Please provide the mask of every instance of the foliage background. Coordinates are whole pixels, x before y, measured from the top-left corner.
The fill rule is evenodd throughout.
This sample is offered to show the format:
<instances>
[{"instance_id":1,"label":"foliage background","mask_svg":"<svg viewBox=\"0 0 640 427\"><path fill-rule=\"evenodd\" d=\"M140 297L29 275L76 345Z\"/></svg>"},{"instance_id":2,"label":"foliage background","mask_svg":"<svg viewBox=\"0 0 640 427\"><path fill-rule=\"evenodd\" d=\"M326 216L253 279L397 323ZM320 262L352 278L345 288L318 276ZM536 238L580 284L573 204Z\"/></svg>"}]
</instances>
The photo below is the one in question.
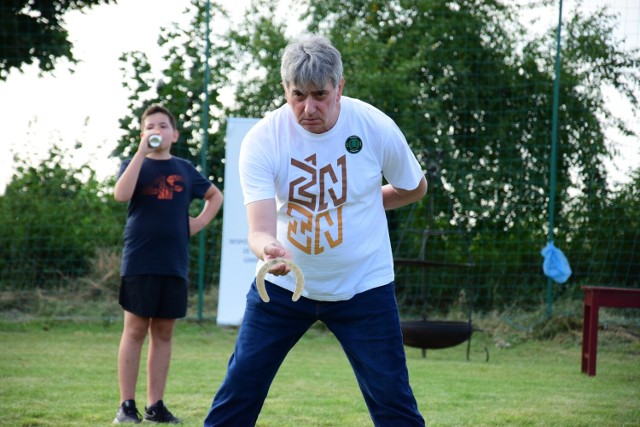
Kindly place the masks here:
<instances>
[{"instance_id":1,"label":"foliage background","mask_svg":"<svg viewBox=\"0 0 640 427\"><path fill-rule=\"evenodd\" d=\"M398 298L404 317L467 316L471 310L508 312L537 311L552 301L580 299L582 285L640 287L639 191L640 169L634 170L625 184L613 184L604 162L616 152L609 130L637 138L634 127L617 115L607 102L607 91L615 91L638 122L639 51L617 37L618 18L606 8L606 2L594 0L564 12L561 36L561 68L557 115L557 134L553 136L555 63L558 29L552 26L541 32L529 31L533 24L520 19L524 11L533 9L557 15L557 3L549 1L435 0L381 2L373 0L311 2L294 0L292 9L301 13L296 25L328 35L342 52L347 83L344 94L373 103L397 121L421 162L430 185L428 197L420 204L388 214L397 263ZM124 134L112 155L124 159L136 145L140 114L149 103L162 102L178 115L182 138L173 153L200 165L215 183L223 189L226 117L259 117L284 101L279 83L279 53L291 36L288 24L268 0L255 0L241 24L222 34L208 34L206 19L227 19L218 4L194 0L185 13L192 17L188 25L161 29L159 43L165 51L165 67L155 71L142 51L122 55L123 84L130 90L129 113L119 121ZM111 200L112 179L98 181L90 164L73 168L67 160L74 155L54 146L46 159L36 166L21 158L13 178L0 200L0 290L10 292L82 290L83 298L112 298L118 282L117 270L125 208ZM215 296L218 284L221 214L206 231L204 248L194 238L192 275L203 274L206 294ZM567 254L574 273L565 286L552 283L542 275L540 250L550 238ZM12 41L4 38L2 54L16 63L29 62L7 47ZM222 105L220 94L229 87L234 87L234 105ZM23 301L3 302L3 310L24 310ZM3 5L1 19L12 22L18 18ZM558 141L557 163L552 167L551 141ZM200 271L197 264L202 249L207 261ZM549 231L549 207L553 207L554 229ZM33 55L48 70L48 61ZM206 308L215 316L215 303Z\"/></svg>"}]
</instances>

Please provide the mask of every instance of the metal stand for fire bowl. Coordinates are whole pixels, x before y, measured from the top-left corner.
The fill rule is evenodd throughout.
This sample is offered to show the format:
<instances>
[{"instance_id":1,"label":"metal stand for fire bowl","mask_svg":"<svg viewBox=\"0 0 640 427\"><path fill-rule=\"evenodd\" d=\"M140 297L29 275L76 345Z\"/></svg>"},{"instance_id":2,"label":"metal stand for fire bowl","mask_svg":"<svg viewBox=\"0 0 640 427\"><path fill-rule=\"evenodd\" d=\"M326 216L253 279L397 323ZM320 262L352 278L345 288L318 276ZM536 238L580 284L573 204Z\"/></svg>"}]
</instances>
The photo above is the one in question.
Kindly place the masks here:
<instances>
[{"instance_id":1,"label":"metal stand for fire bowl","mask_svg":"<svg viewBox=\"0 0 640 427\"><path fill-rule=\"evenodd\" d=\"M423 358L426 357L426 349L442 349L457 346L467 341L466 359L470 361L470 346L473 333L483 331L474 327L470 316L473 310L472 304L468 304L468 321L456 321L434 320L427 319L423 314L422 320L408 320L400 321L403 335L403 343L408 346L421 349ZM428 236L445 234L444 232L433 230L423 230L421 247L419 258L396 258L393 263L397 266L410 266L420 268L475 268L475 263L471 261L462 263L458 263L424 260L426 242ZM486 361L489 361L489 352L485 346ZM466 295L470 296L467 282L465 291Z\"/></svg>"}]
</instances>

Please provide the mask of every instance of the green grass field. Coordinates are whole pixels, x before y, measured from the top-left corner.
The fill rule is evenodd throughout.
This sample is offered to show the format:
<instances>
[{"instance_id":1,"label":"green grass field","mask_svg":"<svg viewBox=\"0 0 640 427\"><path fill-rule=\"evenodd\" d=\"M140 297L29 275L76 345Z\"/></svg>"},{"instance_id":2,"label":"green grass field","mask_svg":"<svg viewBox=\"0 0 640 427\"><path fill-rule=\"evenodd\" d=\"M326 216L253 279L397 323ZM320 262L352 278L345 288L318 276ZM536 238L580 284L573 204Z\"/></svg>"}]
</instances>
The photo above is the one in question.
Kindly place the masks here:
<instances>
[{"instance_id":1,"label":"green grass field","mask_svg":"<svg viewBox=\"0 0 640 427\"><path fill-rule=\"evenodd\" d=\"M640 342L609 337L601 331L596 377L589 377L580 373L580 337L575 333L553 340L518 339L504 335L511 346L499 349L494 343L496 334L477 332L473 334L470 360L466 361L466 344L443 350L430 350L424 359L420 350L407 347L408 364L413 388L421 410L430 426L640 426ZM2 410L0 426L106 426L111 424L118 402L116 357L121 329L121 322L0 322L0 399ZM355 427L372 425L349 365L337 342L329 332L318 327L311 330L290 354L275 380L258 422L259 426L282 427L328 426ZM228 358L233 348L236 330L218 328L213 322L180 321L176 329L173 356L165 400L170 409L183 420L183 426L201 426L214 394L224 375ZM142 367L137 399L144 406L146 373ZM485 362L485 347L491 356Z\"/></svg>"}]
</instances>

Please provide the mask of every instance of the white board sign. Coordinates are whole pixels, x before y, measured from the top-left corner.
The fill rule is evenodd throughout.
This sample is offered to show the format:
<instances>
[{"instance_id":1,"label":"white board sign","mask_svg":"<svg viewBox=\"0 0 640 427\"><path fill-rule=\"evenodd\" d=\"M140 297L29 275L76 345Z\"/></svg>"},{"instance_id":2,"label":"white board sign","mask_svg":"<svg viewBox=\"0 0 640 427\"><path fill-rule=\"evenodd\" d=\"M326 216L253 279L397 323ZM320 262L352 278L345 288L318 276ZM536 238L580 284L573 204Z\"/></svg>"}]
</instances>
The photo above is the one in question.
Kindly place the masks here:
<instances>
[{"instance_id":1,"label":"white board sign","mask_svg":"<svg viewBox=\"0 0 640 427\"><path fill-rule=\"evenodd\" d=\"M257 257L250 251L247 241L248 228L239 177L238 168L240 145L245 135L259 119L239 118L229 118L227 124L225 165L222 240L222 248L220 268L220 278L217 317L217 324L227 326L237 326L241 324L246 302L246 295L255 276Z\"/></svg>"}]
</instances>

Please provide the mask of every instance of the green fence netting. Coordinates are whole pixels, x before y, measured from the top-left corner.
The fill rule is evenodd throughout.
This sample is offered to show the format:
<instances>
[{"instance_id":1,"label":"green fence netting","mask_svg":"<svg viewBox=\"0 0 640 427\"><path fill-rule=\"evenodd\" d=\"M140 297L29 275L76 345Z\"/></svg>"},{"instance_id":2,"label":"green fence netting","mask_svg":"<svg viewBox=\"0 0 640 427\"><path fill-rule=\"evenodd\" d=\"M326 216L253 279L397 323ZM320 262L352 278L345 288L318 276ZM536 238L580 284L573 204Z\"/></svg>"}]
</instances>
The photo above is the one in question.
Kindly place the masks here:
<instances>
[{"instance_id":1,"label":"green fence netting","mask_svg":"<svg viewBox=\"0 0 640 427\"><path fill-rule=\"evenodd\" d=\"M123 84L131 90L130 109L119 122L124 135L114 149L114 157L126 157L135 138L137 118L145 103L159 101L179 112L183 138L177 154L191 159L214 177L224 177L224 132L228 116L258 117L282 101L278 79L278 53L292 32L287 25L328 34L343 54L346 80L345 94L369 101L393 117L402 129L424 168L430 187L423 202L387 214L396 260L397 297L404 317L465 317L474 312L535 312L541 315L552 313L559 301L581 301L581 286L640 287L640 113L640 7L634 2L587 0L581 2L521 1L331 1L311 3L293 0L289 12L302 19L281 18L267 2L255 1L241 22L216 32L226 18L217 2L192 1L185 10L189 23L158 29L159 43L167 54L158 69L163 85L148 75L152 66L140 51L123 54ZM111 180L97 180L90 164L73 169L64 166L65 151L54 146L38 165L20 158L0 200L0 290L4 293L62 289L75 285L95 288L94 297L101 298L100 285L116 287L124 210L110 199ZM48 71L52 55L65 54L64 33L48 27L63 2L50 1L46 13L25 2L12 1L0 5L0 85L10 85L21 63L39 59ZM193 242L192 282L208 295L217 293L220 258L221 214L202 240ZM573 274L565 284L557 284L543 276L541 249L551 240L567 255ZM232 106L218 101L224 87L236 90ZM215 315L215 306L205 305L205 316ZM64 29L64 12L55 24Z\"/></svg>"}]
</instances>

